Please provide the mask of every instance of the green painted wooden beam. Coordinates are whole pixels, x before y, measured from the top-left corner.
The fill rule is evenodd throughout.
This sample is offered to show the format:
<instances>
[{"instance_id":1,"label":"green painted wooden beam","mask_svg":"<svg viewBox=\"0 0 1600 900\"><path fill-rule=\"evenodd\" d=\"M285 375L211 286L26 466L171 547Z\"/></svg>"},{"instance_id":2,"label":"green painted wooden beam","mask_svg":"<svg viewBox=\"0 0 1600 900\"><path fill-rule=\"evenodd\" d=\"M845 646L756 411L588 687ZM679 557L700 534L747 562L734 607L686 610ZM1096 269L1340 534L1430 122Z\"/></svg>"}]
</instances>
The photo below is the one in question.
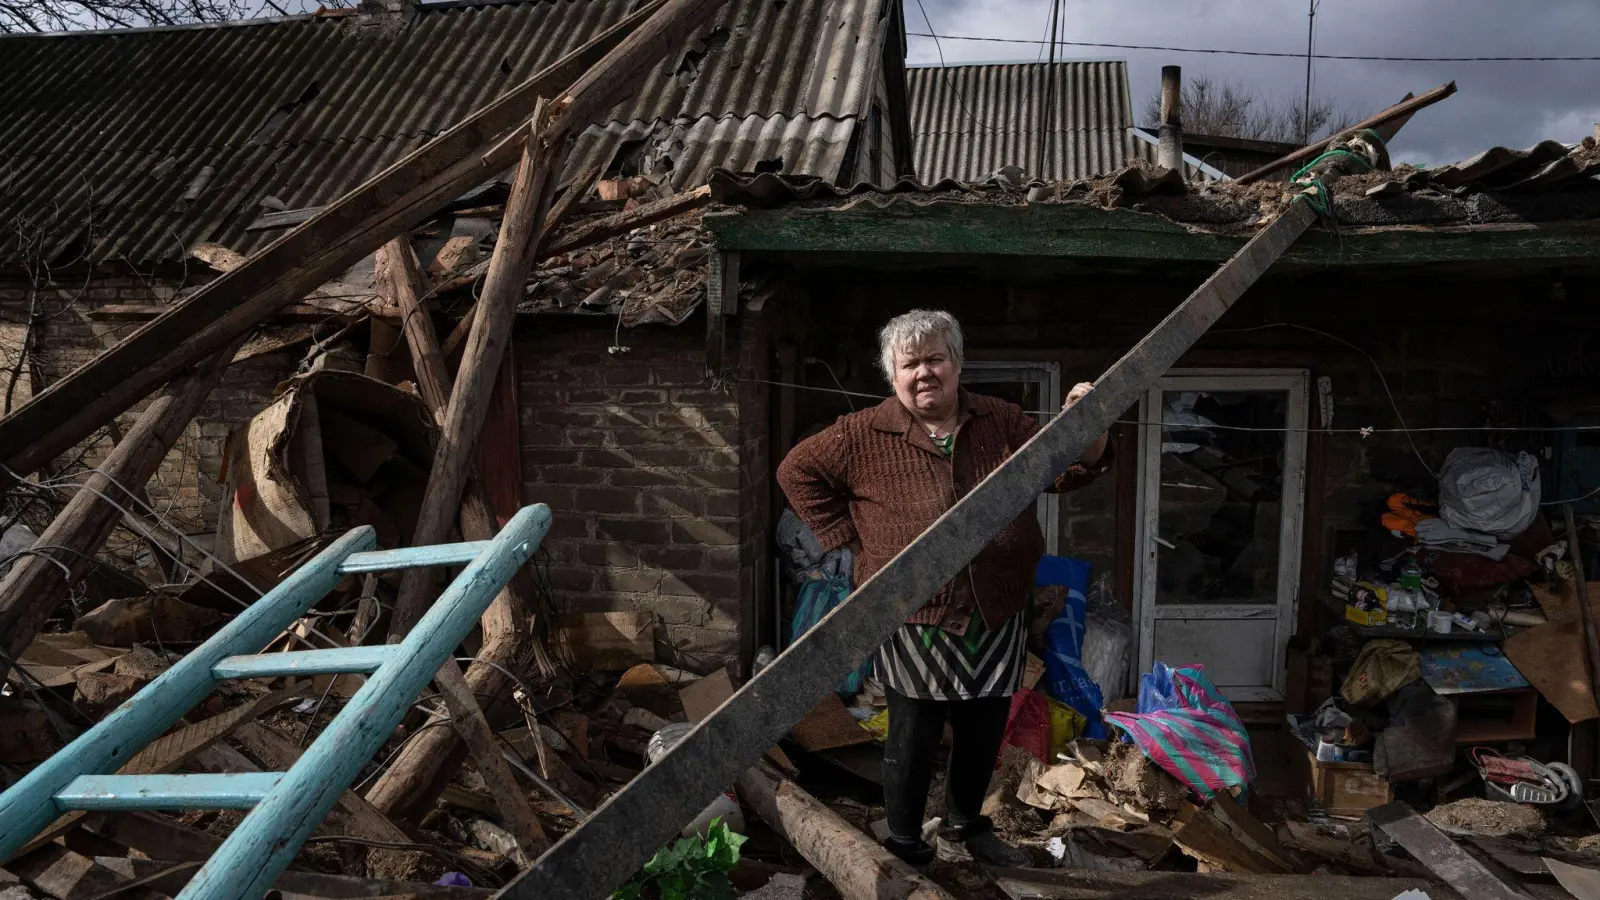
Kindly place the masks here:
<instances>
[{"instance_id":1,"label":"green painted wooden beam","mask_svg":"<svg viewBox=\"0 0 1600 900\"><path fill-rule=\"evenodd\" d=\"M1001 205L944 201L920 205L896 203L884 208L862 205L847 210L813 207L713 211L704 220L723 249L763 253L949 254L1217 263L1228 259L1247 241L1249 234L1215 234L1186 227L1161 216L1125 209L1103 209L1082 204ZM1496 261L1537 261L1593 264L1600 259L1600 222L1561 222L1557 223L1345 228L1338 234L1312 231L1286 253L1279 266L1298 267L1396 265Z\"/></svg>"}]
</instances>

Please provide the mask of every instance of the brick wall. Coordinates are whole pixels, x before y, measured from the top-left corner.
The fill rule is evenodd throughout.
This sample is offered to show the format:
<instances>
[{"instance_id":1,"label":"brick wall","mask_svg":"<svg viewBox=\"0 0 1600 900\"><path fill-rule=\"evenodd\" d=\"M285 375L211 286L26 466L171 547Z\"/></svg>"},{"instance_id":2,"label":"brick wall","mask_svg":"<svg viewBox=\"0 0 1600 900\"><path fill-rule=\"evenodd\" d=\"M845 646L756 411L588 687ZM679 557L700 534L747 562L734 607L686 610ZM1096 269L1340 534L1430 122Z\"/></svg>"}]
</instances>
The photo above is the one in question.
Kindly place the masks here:
<instances>
[{"instance_id":1,"label":"brick wall","mask_svg":"<svg viewBox=\"0 0 1600 900\"><path fill-rule=\"evenodd\" d=\"M551 581L558 612L571 613L641 610L657 615L666 645L657 654L699 671L711 669L740 654L743 603L754 595L765 552L765 420L757 417L762 394L741 383L718 389L706 378L703 328L640 328L620 334L630 352L612 355L606 350L617 337L611 324L548 318L523 326L516 340L520 377L522 459L525 501L549 503L556 519L545 545L552 557ZM736 321L729 334L730 356L742 366L756 366L762 351L756 326Z\"/></svg>"},{"instance_id":2,"label":"brick wall","mask_svg":"<svg viewBox=\"0 0 1600 900\"><path fill-rule=\"evenodd\" d=\"M213 392L146 487L153 507L175 525L203 541L213 535L224 488L218 481L224 443L230 431L247 421L272 400L274 385L291 374L298 357L290 351L258 357L230 367L221 385ZM0 275L0 321L25 326L35 300L40 368L48 385L89 360L142 323L90 316L96 309L111 304L157 305L170 302L177 292L170 284L129 276L65 277L38 290L20 277ZM104 436L67 454L57 465L81 458L82 465L96 466L114 445ZM122 430L130 428L146 403L142 402L117 419ZM0 373L0 389L9 381L9 373Z\"/></svg>"}]
</instances>

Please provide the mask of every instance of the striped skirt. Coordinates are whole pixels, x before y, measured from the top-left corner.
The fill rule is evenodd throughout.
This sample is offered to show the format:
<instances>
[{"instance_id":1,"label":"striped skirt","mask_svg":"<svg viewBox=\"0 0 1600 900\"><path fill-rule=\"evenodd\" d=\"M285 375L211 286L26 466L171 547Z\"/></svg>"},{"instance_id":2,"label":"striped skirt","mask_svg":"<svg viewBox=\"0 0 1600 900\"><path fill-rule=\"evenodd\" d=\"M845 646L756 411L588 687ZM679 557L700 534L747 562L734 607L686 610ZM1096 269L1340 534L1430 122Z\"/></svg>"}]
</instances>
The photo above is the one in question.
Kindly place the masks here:
<instances>
[{"instance_id":1,"label":"striped skirt","mask_svg":"<svg viewBox=\"0 0 1600 900\"><path fill-rule=\"evenodd\" d=\"M880 649L875 660L875 674L884 685L902 695L916 699L947 701L1010 696L1019 688L1024 665L1027 628L1024 614L1013 615L994 631L984 628L981 616L975 613L973 624L962 637L932 625L904 624Z\"/></svg>"}]
</instances>

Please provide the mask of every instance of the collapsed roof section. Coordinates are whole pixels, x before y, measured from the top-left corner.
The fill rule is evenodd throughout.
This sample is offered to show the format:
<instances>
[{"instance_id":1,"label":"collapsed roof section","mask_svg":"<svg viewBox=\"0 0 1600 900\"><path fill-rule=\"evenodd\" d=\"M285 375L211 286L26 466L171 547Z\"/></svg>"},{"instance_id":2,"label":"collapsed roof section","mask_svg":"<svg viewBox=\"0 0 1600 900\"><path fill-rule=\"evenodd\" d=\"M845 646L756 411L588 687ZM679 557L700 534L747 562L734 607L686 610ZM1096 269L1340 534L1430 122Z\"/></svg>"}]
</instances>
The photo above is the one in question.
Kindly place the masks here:
<instances>
[{"instance_id":1,"label":"collapsed roof section","mask_svg":"<svg viewBox=\"0 0 1600 900\"><path fill-rule=\"evenodd\" d=\"M182 259L190 246L208 240L248 254L356 186L629 14L629 0L517 0L507 3L436 3L379 13L339 13L193 27L0 38L0 82L7 84L10 113L0 125L0 218L9 226L0 238L0 261L91 262L121 260L136 266ZM635 95L581 135L567 172L619 166L678 187L700 185L714 166L838 178L857 124L870 107L887 30L898 25L889 0L733 0L695 42L656 64Z\"/></svg>"}]
</instances>

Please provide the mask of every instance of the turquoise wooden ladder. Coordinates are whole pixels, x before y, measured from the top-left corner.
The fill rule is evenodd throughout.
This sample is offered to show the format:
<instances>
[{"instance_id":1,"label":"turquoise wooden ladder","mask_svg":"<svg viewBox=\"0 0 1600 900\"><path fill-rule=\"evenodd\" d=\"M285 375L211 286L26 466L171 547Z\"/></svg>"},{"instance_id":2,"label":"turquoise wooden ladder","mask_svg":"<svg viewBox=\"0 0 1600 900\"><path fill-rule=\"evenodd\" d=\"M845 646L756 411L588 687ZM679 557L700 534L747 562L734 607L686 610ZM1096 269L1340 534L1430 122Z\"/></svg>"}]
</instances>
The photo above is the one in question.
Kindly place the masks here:
<instances>
[{"instance_id":1,"label":"turquoise wooden ladder","mask_svg":"<svg viewBox=\"0 0 1600 900\"><path fill-rule=\"evenodd\" d=\"M374 530L368 526L349 531L75 741L44 762L0 796L0 861L7 860L62 813L77 810L247 809L251 811L181 892L179 900L259 900L364 766L393 733L419 695L519 567L531 557L548 531L552 514L544 504L522 508L493 540L374 552ZM161 735L224 680L338 673L371 675L296 764L286 772L225 774L111 775L148 743ZM466 563L465 568L401 644L261 654L261 650L349 574Z\"/></svg>"}]
</instances>

